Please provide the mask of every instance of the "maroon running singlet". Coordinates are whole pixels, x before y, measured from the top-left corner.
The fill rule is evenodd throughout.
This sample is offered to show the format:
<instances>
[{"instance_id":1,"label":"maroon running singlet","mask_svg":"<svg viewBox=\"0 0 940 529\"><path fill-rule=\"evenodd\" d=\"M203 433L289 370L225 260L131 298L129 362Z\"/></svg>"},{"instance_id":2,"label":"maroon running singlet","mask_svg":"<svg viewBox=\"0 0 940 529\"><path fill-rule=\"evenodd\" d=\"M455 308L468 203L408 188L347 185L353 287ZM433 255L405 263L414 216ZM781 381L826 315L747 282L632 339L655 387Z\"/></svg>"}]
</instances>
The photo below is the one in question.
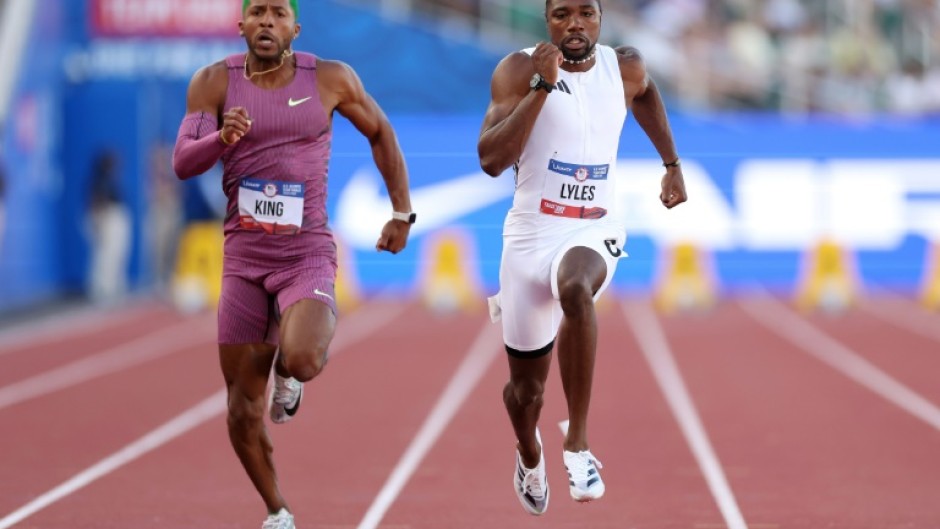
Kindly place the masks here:
<instances>
[{"instance_id":1,"label":"maroon running singlet","mask_svg":"<svg viewBox=\"0 0 940 529\"><path fill-rule=\"evenodd\" d=\"M321 103L317 87L317 60L315 55L297 52L295 77L287 86L276 89L259 88L244 77L245 53L226 57L229 77L225 108L244 107L251 122L250 131L222 155L224 173L222 185L229 202L225 222L224 265L221 296L219 304L219 344L277 343L272 305L283 311L301 299L315 299L327 304L336 312L334 285L336 270L336 249L328 222L326 208L327 175L332 135L328 117Z\"/></svg>"}]
</instances>

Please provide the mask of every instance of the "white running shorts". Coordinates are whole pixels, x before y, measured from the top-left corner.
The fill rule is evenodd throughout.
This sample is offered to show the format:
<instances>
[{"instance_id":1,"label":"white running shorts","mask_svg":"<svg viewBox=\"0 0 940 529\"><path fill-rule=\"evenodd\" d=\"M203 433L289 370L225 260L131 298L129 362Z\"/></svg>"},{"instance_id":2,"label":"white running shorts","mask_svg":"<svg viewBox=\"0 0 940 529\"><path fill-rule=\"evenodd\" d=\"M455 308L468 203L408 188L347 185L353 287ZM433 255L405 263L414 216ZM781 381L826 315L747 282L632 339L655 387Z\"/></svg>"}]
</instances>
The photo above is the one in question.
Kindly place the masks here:
<instances>
[{"instance_id":1,"label":"white running shorts","mask_svg":"<svg viewBox=\"0 0 940 529\"><path fill-rule=\"evenodd\" d=\"M607 265L607 273L604 282L594 297L595 302L611 282L619 260L627 255L622 249L624 238L623 230L618 226L605 223L585 226L550 237L531 235L505 235L500 270L500 291L488 299L491 319L495 322L502 320L504 341L507 346L522 352L529 352L543 348L554 340L563 314L558 297L557 273L561 260L569 249L580 246L592 249L604 258Z\"/></svg>"}]
</instances>

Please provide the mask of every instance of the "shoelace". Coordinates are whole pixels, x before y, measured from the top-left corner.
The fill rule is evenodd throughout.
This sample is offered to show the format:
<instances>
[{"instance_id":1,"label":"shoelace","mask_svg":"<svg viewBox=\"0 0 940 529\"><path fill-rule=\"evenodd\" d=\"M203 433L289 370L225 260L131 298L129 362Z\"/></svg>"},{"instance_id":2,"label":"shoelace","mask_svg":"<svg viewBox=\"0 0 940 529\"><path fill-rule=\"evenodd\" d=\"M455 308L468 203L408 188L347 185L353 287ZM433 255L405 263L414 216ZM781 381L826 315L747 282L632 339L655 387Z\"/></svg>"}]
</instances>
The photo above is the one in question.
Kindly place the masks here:
<instances>
[{"instance_id":1,"label":"shoelace","mask_svg":"<svg viewBox=\"0 0 940 529\"><path fill-rule=\"evenodd\" d=\"M263 522L262 529L294 529L293 521L293 517L290 513L282 512L275 515L271 515Z\"/></svg>"},{"instance_id":2,"label":"shoelace","mask_svg":"<svg viewBox=\"0 0 940 529\"><path fill-rule=\"evenodd\" d=\"M278 404L287 405L293 401L302 384L293 378L283 378L279 376L276 376L274 399Z\"/></svg>"},{"instance_id":3,"label":"shoelace","mask_svg":"<svg viewBox=\"0 0 940 529\"><path fill-rule=\"evenodd\" d=\"M578 481L586 480L588 471L594 466L598 469L602 469L603 466L590 451L583 451L577 453L568 470L572 473L572 477Z\"/></svg>"},{"instance_id":4,"label":"shoelace","mask_svg":"<svg viewBox=\"0 0 940 529\"><path fill-rule=\"evenodd\" d=\"M528 469L524 468L524 476L522 482L522 484L524 491L534 498L540 498L544 497L544 493L542 480L539 479L539 473L537 469Z\"/></svg>"}]
</instances>

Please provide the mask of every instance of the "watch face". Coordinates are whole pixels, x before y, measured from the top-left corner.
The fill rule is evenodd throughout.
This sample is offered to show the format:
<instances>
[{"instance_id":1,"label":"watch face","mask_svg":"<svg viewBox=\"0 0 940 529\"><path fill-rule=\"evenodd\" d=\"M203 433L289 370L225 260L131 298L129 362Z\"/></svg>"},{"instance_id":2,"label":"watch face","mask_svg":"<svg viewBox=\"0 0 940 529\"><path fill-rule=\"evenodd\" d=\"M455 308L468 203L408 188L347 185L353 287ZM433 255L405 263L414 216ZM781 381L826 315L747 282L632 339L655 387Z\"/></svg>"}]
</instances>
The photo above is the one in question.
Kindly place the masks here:
<instances>
[{"instance_id":1,"label":"watch face","mask_svg":"<svg viewBox=\"0 0 940 529\"><path fill-rule=\"evenodd\" d=\"M530 80L530 88L536 88L541 80L542 80L541 74L535 73Z\"/></svg>"}]
</instances>

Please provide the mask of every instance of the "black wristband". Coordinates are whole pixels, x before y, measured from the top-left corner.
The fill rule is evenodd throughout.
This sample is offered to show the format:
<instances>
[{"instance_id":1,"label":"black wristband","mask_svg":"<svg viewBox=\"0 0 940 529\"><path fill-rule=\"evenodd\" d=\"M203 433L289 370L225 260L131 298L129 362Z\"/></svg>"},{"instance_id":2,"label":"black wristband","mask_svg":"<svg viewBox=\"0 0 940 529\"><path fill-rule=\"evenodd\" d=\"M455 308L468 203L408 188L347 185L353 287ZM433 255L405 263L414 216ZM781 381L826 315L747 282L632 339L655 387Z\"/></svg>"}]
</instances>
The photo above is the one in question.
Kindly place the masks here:
<instances>
[{"instance_id":1,"label":"black wristband","mask_svg":"<svg viewBox=\"0 0 940 529\"><path fill-rule=\"evenodd\" d=\"M665 167L679 167L681 164L679 157L675 161L671 162L664 162L662 165Z\"/></svg>"}]
</instances>

